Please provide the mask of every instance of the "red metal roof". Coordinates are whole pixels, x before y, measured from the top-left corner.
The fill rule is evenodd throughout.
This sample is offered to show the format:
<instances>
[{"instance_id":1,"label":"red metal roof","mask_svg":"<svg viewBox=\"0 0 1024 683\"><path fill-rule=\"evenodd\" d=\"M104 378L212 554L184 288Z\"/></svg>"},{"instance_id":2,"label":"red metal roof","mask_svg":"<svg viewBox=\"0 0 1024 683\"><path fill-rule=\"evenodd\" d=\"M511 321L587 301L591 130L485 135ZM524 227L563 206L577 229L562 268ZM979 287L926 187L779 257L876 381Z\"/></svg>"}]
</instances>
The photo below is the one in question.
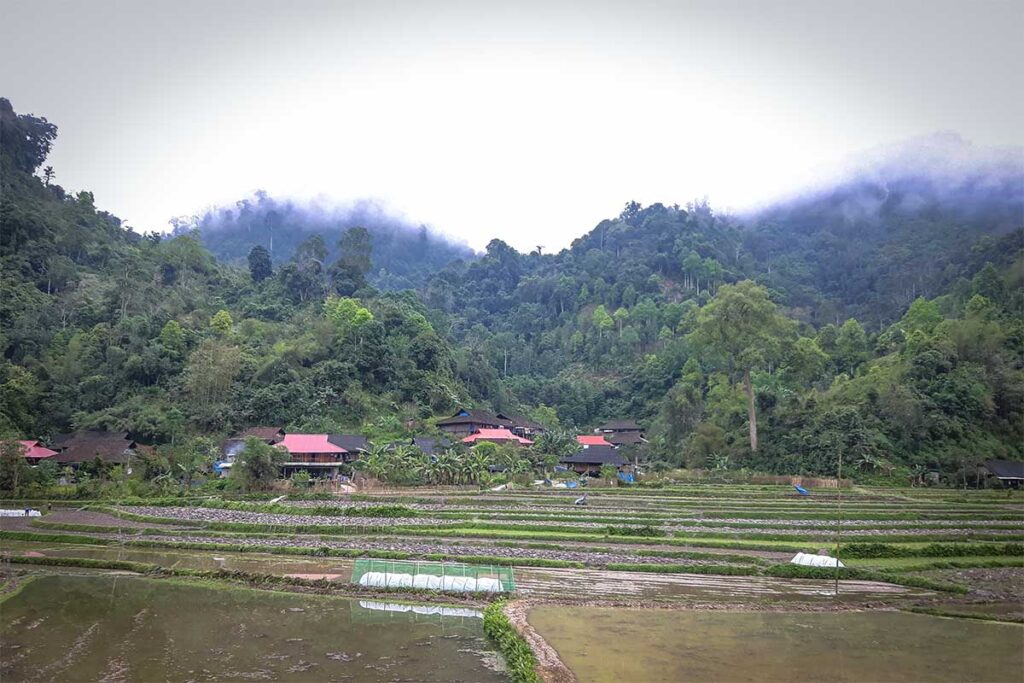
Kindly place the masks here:
<instances>
[{"instance_id":1,"label":"red metal roof","mask_svg":"<svg viewBox=\"0 0 1024 683\"><path fill-rule=\"evenodd\" d=\"M586 446L611 446L612 444L607 441L602 435L580 435L575 438L579 444Z\"/></svg>"},{"instance_id":2,"label":"red metal roof","mask_svg":"<svg viewBox=\"0 0 1024 683\"><path fill-rule=\"evenodd\" d=\"M290 453L347 453L347 450L332 443L328 440L328 434L294 434L290 433L285 435L283 439L275 445L285 447Z\"/></svg>"},{"instance_id":3,"label":"red metal roof","mask_svg":"<svg viewBox=\"0 0 1024 683\"><path fill-rule=\"evenodd\" d=\"M39 460L57 455L57 451L46 448L37 440L19 440L18 443L22 445L25 450L24 457L30 459Z\"/></svg>"},{"instance_id":4,"label":"red metal roof","mask_svg":"<svg viewBox=\"0 0 1024 683\"><path fill-rule=\"evenodd\" d=\"M462 439L462 443L473 443L478 440L491 441L516 441L521 444L526 445L532 445L533 441L516 435L507 429L481 429L473 434Z\"/></svg>"}]
</instances>

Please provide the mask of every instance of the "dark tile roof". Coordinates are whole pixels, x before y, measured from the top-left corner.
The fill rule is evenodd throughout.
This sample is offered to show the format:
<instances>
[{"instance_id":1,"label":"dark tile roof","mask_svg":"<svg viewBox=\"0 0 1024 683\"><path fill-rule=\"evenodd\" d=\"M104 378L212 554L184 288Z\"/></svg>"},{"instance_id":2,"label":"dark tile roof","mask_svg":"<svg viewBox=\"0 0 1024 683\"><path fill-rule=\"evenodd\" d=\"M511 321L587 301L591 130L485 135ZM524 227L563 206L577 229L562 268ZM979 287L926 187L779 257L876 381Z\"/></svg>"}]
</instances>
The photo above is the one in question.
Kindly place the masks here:
<instances>
[{"instance_id":1,"label":"dark tile roof","mask_svg":"<svg viewBox=\"0 0 1024 683\"><path fill-rule=\"evenodd\" d=\"M235 439L243 439L253 437L269 441L273 443L279 442L283 438L284 434L283 428L277 427L272 427L259 426L247 428L232 438Z\"/></svg>"},{"instance_id":2,"label":"dark tile roof","mask_svg":"<svg viewBox=\"0 0 1024 683\"><path fill-rule=\"evenodd\" d=\"M497 416L486 411L478 409L462 409L452 417L438 422L437 425L450 425L474 423L484 425L492 425L496 427L503 424L502 420Z\"/></svg>"},{"instance_id":3,"label":"dark tile roof","mask_svg":"<svg viewBox=\"0 0 1024 683\"><path fill-rule=\"evenodd\" d=\"M365 436L360 435L342 434L329 434L327 440L332 444L351 452L360 451L369 451L370 445Z\"/></svg>"},{"instance_id":4,"label":"dark tile roof","mask_svg":"<svg viewBox=\"0 0 1024 683\"><path fill-rule=\"evenodd\" d=\"M605 439L610 442L617 445L630 445L645 442L638 431L628 431L626 432L615 432L604 435Z\"/></svg>"},{"instance_id":5,"label":"dark tile roof","mask_svg":"<svg viewBox=\"0 0 1024 683\"><path fill-rule=\"evenodd\" d=\"M632 420L611 420L597 427L603 431L642 431L642 427Z\"/></svg>"},{"instance_id":6,"label":"dark tile roof","mask_svg":"<svg viewBox=\"0 0 1024 683\"><path fill-rule=\"evenodd\" d=\"M511 427L535 430L545 430L544 425L519 415L501 412L503 413L498 413L496 417L503 421L504 425Z\"/></svg>"},{"instance_id":7,"label":"dark tile roof","mask_svg":"<svg viewBox=\"0 0 1024 683\"><path fill-rule=\"evenodd\" d=\"M598 465L609 464L620 466L628 463L628 460L614 448L606 446L590 446L579 451L573 455L560 458L559 463L578 464L596 464Z\"/></svg>"},{"instance_id":8,"label":"dark tile roof","mask_svg":"<svg viewBox=\"0 0 1024 683\"><path fill-rule=\"evenodd\" d=\"M81 431L59 435L53 441L54 450L58 450L58 455L53 456L55 461L62 464L87 462L99 457L102 461L118 464L124 464L129 462L131 455L130 451L138 445L128 437L127 432Z\"/></svg>"},{"instance_id":9,"label":"dark tile roof","mask_svg":"<svg viewBox=\"0 0 1024 683\"><path fill-rule=\"evenodd\" d=\"M412 445L417 446L425 455L433 455L452 446L452 442L448 438L418 437L412 438Z\"/></svg>"},{"instance_id":10,"label":"dark tile roof","mask_svg":"<svg viewBox=\"0 0 1024 683\"><path fill-rule=\"evenodd\" d=\"M1002 479L1024 479L1024 462L1019 461L997 460L989 460L984 463L986 469L995 476Z\"/></svg>"}]
</instances>

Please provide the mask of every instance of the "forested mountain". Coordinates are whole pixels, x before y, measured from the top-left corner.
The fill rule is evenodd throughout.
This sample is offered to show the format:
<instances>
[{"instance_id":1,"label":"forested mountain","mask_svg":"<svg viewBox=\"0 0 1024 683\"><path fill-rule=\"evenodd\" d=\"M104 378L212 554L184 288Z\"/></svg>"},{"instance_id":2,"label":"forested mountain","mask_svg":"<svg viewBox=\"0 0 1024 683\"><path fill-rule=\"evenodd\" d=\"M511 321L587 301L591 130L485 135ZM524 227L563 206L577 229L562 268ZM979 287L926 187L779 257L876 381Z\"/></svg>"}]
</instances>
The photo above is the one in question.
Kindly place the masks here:
<instances>
[{"instance_id":1,"label":"forested mountain","mask_svg":"<svg viewBox=\"0 0 1024 683\"><path fill-rule=\"evenodd\" d=\"M647 426L651 462L792 472L833 472L840 451L862 477L940 469L952 474L988 457L1021 457L1024 440L1024 253L1019 184L961 183L957 194L919 174L852 182L739 219L718 215L706 204L643 207L632 202L558 254L522 254L496 239L478 259L431 236L396 228L391 242L361 223L342 230L328 220L289 230L302 214L264 196L223 215L198 220L199 236L233 256L218 262L194 231L182 229L172 236L138 235L95 206L92 194L66 192L43 165L57 129L43 119L17 114L0 99L0 269L0 435L45 436L74 427L124 428L140 439L161 442L192 434L220 435L254 423L328 432L359 428L387 438L465 403L528 414L550 426L585 428L604 418L630 417ZM413 244L421 238L431 244L429 262Z\"/></svg>"},{"instance_id":2,"label":"forested mountain","mask_svg":"<svg viewBox=\"0 0 1024 683\"><path fill-rule=\"evenodd\" d=\"M367 276L370 283L379 288L393 290L420 287L432 273L454 260L472 258L475 253L466 245L452 240L423 225L414 225L389 214L374 202L359 202L349 207L338 207L310 202L280 201L259 191L252 197L238 201L235 206L211 209L199 216L173 219L175 235L197 230L204 245L221 261L242 264L254 246L264 246L275 264L287 263L294 256L299 245L313 235L321 235L327 250L327 258L333 262L340 254L339 239L351 227L364 227L369 233L372 250L372 264Z\"/></svg>"}]
</instances>

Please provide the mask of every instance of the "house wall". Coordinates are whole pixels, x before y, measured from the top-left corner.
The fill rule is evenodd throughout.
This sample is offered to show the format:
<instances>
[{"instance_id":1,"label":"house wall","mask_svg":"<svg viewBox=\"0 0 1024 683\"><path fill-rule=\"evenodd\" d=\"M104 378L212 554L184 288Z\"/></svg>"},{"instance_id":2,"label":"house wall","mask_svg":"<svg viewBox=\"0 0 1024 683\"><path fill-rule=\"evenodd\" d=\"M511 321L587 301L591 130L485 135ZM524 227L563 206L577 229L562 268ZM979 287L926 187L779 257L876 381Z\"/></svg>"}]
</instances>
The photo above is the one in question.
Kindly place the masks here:
<instances>
[{"instance_id":1,"label":"house wall","mask_svg":"<svg viewBox=\"0 0 1024 683\"><path fill-rule=\"evenodd\" d=\"M460 436L468 436L482 429L489 429L498 428L497 424L483 424L472 422L463 423L448 425L439 425L439 430L445 433Z\"/></svg>"},{"instance_id":2,"label":"house wall","mask_svg":"<svg viewBox=\"0 0 1024 683\"><path fill-rule=\"evenodd\" d=\"M339 453L293 453L288 455L291 462L319 463L338 463L343 462L343 454Z\"/></svg>"}]
</instances>

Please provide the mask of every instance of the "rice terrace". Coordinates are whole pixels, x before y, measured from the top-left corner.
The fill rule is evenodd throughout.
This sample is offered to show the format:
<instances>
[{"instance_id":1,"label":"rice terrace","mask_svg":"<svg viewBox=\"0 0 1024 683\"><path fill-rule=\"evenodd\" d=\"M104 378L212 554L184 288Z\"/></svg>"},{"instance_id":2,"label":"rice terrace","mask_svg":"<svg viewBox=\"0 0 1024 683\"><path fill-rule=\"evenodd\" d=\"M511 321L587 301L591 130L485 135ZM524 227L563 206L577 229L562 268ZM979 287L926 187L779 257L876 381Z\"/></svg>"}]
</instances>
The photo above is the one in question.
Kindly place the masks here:
<instances>
[{"instance_id":1,"label":"rice terrace","mask_svg":"<svg viewBox=\"0 0 1024 683\"><path fill-rule=\"evenodd\" d=\"M816 662L838 680L1017 680L1024 664L1022 644L1024 555L1019 491L851 488L842 492L841 523L837 521L837 489L814 490L806 497L782 485L683 484L628 488L590 487L587 506L576 506L577 492L527 488L499 491L431 487L326 496L261 496L106 501L100 504L56 502L45 516L2 518L5 573L2 674L9 680L93 679L118 672L125 681L155 676L144 655L173 659L173 676L321 680L348 675L360 680L449 677L483 680L777 680L791 667ZM839 556L843 568L797 566L789 561L799 552ZM153 652L152 628L173 639L176 654ZM54 663L50 649L57 634L72 646ZM989 654L979 662L966 635L984 639ZM444 583L413 583L426 576L445 577ZM75 604L55 615L48 607Z\"/></svg>"}]
</instances>

